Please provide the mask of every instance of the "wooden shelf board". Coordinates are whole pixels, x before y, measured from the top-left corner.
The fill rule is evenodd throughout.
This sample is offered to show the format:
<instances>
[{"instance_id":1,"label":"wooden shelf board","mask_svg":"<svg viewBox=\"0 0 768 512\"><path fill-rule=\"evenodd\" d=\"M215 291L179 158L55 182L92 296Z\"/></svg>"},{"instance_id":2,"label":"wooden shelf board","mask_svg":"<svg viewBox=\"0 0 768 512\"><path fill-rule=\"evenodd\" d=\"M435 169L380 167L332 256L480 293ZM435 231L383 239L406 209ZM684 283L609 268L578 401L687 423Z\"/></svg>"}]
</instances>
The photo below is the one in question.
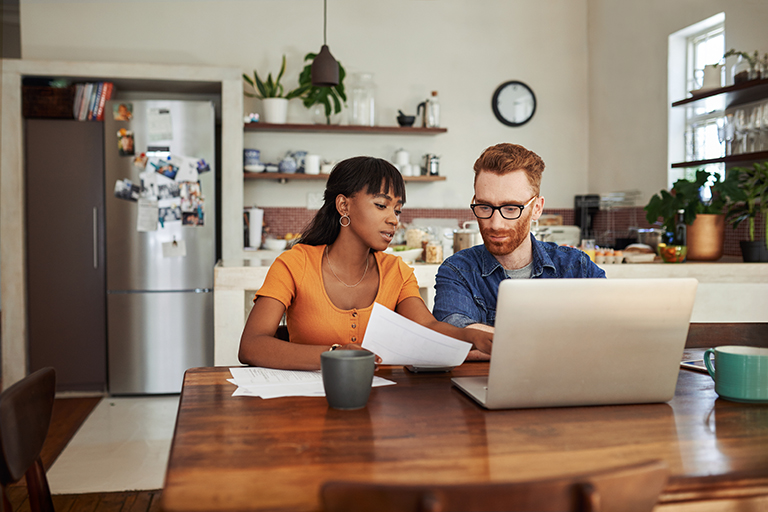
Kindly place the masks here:
<instances>
[{"instance_id":1,"label":"wooden shelf board","mask_svg":"<svg viewBox=\"0 0 768 512\"><path fill-rule=\"evenodd\" d=\"M339 133L359 133L382 134L425 135L433 135L447 132L447 128L433 128L411 127L387 126L372 126L336 125L314 124L272 124L259 122L257 123L248 123L244 124L244 131L251 131L292 132L316 132Z\"/></svg>"},{"instance_id":2,"label":"wooden shelf board","mask_svg":"<svg viewBox=\"0 0 768 512\"><path fill-rule=\"evenodd\" d=\"M673 168L687 168L700 166L717 163L727 163L750 162L755 161L768 160L768 151L761 151L759 152L747 153L727 156L714 159L674 163L670 166Z\"/></svg>"},{"instance_id":3,"label":"wooden shelf board","mask_svg":"<svg viewBox=\"0 0 768 512\"><path fill-rule=\"evenodd\" d=\"M275 180L283 182L293 180L327 180L328 176L327 174L310 175L301 173L286 173L264 172L256 173L244 172L244 179L249 180ZM447 177L441 176L417 176L409 177L403 176L405 182L424 182L445 181Z\"/></svg>"},{"instance_id":4,"label":"wooden shelf board","mask_svg":"<svg viewBox=\"0 0 768 512\"><path fill-rule=\"evenodd\" d=\"M681 100L672 103L672 107L676 107L686 105L690 105L705 99L725 94L727 98L726 104L731 104L737 99L745 98L745 101L749 101L754 96L768 92L768 79L760 79L741 83L721 88L715 89Z\"/></svg>"}]
</instances>

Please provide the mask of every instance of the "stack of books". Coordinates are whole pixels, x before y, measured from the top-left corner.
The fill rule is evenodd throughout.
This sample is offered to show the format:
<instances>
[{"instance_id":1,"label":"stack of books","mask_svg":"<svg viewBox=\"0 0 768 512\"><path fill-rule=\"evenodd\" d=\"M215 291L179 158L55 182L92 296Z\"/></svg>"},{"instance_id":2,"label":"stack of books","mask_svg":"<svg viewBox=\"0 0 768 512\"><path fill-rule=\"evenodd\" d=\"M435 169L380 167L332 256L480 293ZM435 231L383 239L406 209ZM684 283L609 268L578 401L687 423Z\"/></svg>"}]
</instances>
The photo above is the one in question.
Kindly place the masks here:
<instances>
[{"instance_id":1,"label":"stack of books","mask_svg":"<svg viewBox=\"0 0 768 512\"><path fill-rule=\"evenodd\" d=\"M74 99L73 112L74 118L78 120L91 120L102 121L104 118L104 109L106 100L111 99L114 92L114 84L111 82L97 82L95 83L82 83L76 84L75 101Z\"/></svg>"}]
</instances>

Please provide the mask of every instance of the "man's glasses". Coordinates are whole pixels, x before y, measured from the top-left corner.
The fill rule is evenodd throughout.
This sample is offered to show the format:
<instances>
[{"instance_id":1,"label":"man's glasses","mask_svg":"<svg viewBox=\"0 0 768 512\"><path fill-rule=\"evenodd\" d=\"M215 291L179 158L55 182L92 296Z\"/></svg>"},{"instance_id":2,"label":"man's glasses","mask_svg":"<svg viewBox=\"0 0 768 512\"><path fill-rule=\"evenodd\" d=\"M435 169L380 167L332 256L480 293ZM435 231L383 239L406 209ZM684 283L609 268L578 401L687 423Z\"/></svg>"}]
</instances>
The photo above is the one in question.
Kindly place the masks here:
<instances>
[{"instance_id":1,"label":"man's glasses","mask_svg":"<svg viewBox=\"0 0 768 512\"><path fill-rule=\"evenodd\" d=\"M531 204L537 196L533 196L525 205L514 205L512 204L499 206L495 206L484 204L471 204L470 207L472 209L475 216L480 219L490 219L493 215L494 211L498 210L503 219L510 220L515 220L521 217L523 210Z\"/></svg>"}]
</instances>

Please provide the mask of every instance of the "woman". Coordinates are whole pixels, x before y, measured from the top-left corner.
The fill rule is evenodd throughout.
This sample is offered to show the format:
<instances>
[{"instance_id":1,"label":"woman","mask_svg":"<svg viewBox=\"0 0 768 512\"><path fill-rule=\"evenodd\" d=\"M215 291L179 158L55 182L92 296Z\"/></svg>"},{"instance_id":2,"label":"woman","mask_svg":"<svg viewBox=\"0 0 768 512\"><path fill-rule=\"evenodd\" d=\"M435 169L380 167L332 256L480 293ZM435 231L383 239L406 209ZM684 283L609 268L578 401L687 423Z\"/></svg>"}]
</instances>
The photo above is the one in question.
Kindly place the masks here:
<instances>
[{"instance_id":1,"label":"woman","mask_svg":"<svg viewBox=\"0 0 768 512\"><path fill-rule=\"evenodd\" d=\"M240 341L239 360L245 364L282 369L315 370L320 368L320 353L330 350L359 350L373 306L377 302L430 329L469 342L482 351L490 353L492 334L478 330L458 328L435 320L421 298L413 269L396 256L383 253L393 238L399 221L400 210L405 201L405 185L399 172L385 160L369 157L355 157L340 162L330 174L324 195L324 203L296 245L279 256L269 270L263 286L257 293ZM291 343L275 338L279 322L285 312Z\"/></svg>"}]
</instances>

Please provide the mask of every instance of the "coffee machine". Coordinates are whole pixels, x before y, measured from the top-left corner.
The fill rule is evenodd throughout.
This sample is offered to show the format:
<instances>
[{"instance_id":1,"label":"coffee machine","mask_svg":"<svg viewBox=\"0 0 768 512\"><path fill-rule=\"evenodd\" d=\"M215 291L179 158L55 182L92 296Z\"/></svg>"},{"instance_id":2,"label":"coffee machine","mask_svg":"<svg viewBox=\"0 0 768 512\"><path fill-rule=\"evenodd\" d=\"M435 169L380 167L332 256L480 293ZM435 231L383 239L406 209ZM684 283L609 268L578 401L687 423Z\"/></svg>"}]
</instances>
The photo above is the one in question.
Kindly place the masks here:
<instances>
[{"instance_id":1,"label":"coffee machine","mask_svg":"<svg viewBox=\"0 0 768 512\"><path fill-rule=\"evenodd\" d=\"M599 211L600 203L600 195L596 194L589 194L585 195L576 195L574 203L574 223L581 228L581 238L595 238L594 224L593 222L595 214Z\"/></svg>"}]
</instances>

